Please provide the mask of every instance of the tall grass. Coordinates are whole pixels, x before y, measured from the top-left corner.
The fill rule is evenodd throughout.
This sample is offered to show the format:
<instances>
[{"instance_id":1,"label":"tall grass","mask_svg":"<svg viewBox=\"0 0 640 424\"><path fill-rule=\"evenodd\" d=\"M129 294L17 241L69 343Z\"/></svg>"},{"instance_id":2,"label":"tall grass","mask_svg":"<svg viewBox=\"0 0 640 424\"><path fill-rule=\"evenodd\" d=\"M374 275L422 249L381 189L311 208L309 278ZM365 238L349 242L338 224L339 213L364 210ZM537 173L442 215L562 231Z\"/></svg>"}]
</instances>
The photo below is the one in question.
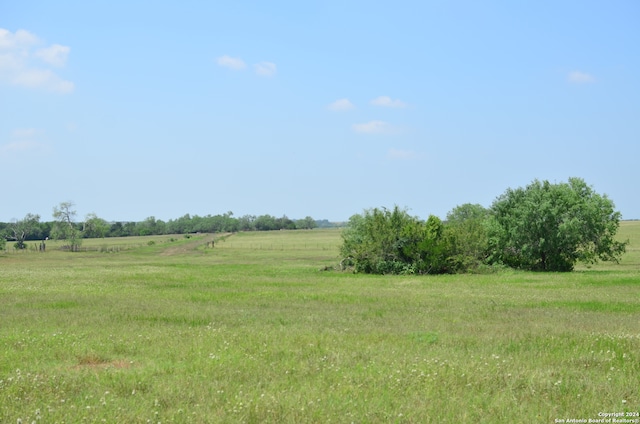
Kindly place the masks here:
<instances>
[{"instance_id":1,"label":"tall grass","mask_svg":"<svg viewBox=\"0 0 640 424\"><path fill-rule=\"evenodd\" d=\"M111 253L95 251L72 253L49 249L45 254L0 254L0 422L251 422L475 422L553 422L557 419L597 419L600 412L637 412L640 404L640 281L638 252L630 249L620 265L597 266L567 274L507 272L489 275L402 277L356 275L326 270L338 264L339 231L332 230L235 234L227 237L216 236L215 248L207 247L208 235L147 243L141 238L138 247ZM624 224L621 235L637 241L640 224Z\"/></svg>"}]
</instances>

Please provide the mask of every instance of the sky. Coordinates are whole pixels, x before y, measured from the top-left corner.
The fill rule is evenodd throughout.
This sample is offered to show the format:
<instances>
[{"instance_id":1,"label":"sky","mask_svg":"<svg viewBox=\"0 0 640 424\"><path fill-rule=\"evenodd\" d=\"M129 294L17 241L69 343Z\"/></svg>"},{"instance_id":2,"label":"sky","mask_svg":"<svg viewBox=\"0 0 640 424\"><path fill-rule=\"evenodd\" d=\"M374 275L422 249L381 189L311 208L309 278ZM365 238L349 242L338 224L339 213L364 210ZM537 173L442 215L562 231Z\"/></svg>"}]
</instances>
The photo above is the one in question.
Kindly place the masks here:
<instances>
[{"instance_id":1,"label":"sky","mask_svg":"<svg viewBox=\"0 0 640 424\"><path fill-rule=\"evenodd\" d=\"M0 222L9 222L33 213L50 222L54 206L73 201L79 221L91 212L108 221L141 221L151 216L165 221L189 215L269 215L344 221L367 208L399 206L424 219L431 214L444 218L455 206L473 202L488 207L509 188L523 187L537 179L558 183L580 176L599 193L609 195L624 219L640 219L640 2L635 0L435 1L203 1L0 1Z\"/></svg>"}]
</instances>

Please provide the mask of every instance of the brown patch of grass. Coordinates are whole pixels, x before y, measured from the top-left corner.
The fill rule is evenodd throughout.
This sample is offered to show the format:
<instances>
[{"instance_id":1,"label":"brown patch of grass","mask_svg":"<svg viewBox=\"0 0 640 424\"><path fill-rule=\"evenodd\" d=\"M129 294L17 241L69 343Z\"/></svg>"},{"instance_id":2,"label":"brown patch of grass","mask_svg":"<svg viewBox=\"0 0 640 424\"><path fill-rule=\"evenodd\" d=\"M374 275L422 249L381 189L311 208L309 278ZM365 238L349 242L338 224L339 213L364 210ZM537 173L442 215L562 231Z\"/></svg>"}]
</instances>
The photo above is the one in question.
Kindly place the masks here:
<instances>
[{"instance_id":1,"label":"brown patch of grass","mask_svg":"<svg viewBox=\"0 0 640 424\"><path fill-rule=\"evenodd\" d=\"M78 358L78 364L71 368L76 369L103 369L107 368L124 369L130 368L132 365L132 361L127 361L123 359L116 360L112 360L106 359L94 354L90 354Z\"/></svg>"}]
</instances>

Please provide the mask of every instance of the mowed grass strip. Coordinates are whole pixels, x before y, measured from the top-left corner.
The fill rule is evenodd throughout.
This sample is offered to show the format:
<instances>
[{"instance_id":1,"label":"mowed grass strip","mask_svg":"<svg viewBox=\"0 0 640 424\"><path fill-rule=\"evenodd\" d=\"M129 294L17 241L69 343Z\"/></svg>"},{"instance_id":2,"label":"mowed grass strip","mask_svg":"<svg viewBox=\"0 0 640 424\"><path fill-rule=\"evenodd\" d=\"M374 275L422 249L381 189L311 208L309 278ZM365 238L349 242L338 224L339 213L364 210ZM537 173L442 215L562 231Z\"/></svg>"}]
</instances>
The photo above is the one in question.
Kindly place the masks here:
<instances>
[{"instance_id":1,"label":"mowed grass strip","mask_svg":"<svg viewBox=\"0 0 640 424\"><path fill-rule=\"evenodd\" d=\"M322 270L338 265L339 230L234 234L207 247L207 235L150 244L140 240L139 247L115 252L61 252L0 254L0 422L190 422L477 422L553 422L557 418L598 418L598 411L638 412L640 363L640 284L637 262L564 274L506 272L488 275L428 276L369 276ZM162 254L174 243L189 243L189 252ZM637 228L631 224L622 230L633 232Z\"/></svg>"}]
</instances>

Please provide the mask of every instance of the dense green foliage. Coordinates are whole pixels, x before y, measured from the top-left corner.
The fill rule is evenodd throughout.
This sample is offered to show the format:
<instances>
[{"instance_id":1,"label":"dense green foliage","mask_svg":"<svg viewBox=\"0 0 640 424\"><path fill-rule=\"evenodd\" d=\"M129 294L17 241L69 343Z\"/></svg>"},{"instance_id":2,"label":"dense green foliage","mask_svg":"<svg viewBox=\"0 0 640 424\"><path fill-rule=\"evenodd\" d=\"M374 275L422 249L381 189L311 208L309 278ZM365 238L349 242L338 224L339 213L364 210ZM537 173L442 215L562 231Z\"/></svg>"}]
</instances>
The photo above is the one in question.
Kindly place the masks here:
<instances>
[{"instance_id":1,"label":"dense green foliage","mask_svg":"<svg viewBox=\"0 0 640 424\"><path fill-rule=\"evenodd\" d=\"M455 208L448 214L445 224L432 215L424 223L397 207L392 210L374 209L352 216L343 235L342 255L344 264L352 265L355 272L382 274L414 274L464 272L488 266L505 265L513 268L538 271L571 271L577 262L617 261L625 250L626 243L615 240L621 213L614 211L614 203L605 196L599 195L581 179L571 178L567 183L553 184L536 180L525 188L509 189L495 201L489 210L479 205L467 204Z\"/></svg>"},{"instance_id":2,"label":"dense green foliage","mask_svg":"<svg viewBox=\"0 0 640 424\"><path fill-rule=\"evenodd\" d=\"M450 243L450 251L448 252L452 262L455 264L455 270L462 271L474 270L483 265L487 261L489 253L489 232L491 221L490 211L477 204L464 204L455 208L447 214L445 229Z\"/></svg>"},{"instance_id":3,"label":"dense green foliage","mask_svg":"<svg viewBox=\"0 0 640 424\"><path fill-rule=\"evenodd\" d=\"M552 184L547 181L541 182L536 180L525 188L509 189L493 203L492 215L497 225L493 227L491 245L493 259L515 268L545 271L571 271L577 261L593 263L599 260L608 261L617 261L625 250L625 243L614 239L620 220L620 213L615 211L613 202L605 196L599 195L580 178L570 178L568 183Z\"/></svg>"},{"instance_id":4,"label":"dense green foliage","mask_svg":"<svg viewBox=\"0 0 640 424\"><path fill-rule=\"evenodd\" d=\"M448 265L445 254L447 250L446 240L443 236L443 225L439 218L432 216L424 223L396 206L393 210L381 209L366 210L363 215L355 215L350 218L348 227L343 233L343 242L341 253L345 259L342 264L353 265L356 272L380 274L410 274L443 273L448 271Z\"/></svg>"},{"instance_id":5,"label":"dense green foliage","mask_svg":"<svg viewBox=\"0 0 640 424\"><path fill-rule=\"evenodd\" d=\"M109 228L109 224L104 219L100 218L94 213L91 213L87 215L83 224L83 233L84 237L89 238L100 238L104 237L108 232Z\"/></svg>"}]
</instances>

